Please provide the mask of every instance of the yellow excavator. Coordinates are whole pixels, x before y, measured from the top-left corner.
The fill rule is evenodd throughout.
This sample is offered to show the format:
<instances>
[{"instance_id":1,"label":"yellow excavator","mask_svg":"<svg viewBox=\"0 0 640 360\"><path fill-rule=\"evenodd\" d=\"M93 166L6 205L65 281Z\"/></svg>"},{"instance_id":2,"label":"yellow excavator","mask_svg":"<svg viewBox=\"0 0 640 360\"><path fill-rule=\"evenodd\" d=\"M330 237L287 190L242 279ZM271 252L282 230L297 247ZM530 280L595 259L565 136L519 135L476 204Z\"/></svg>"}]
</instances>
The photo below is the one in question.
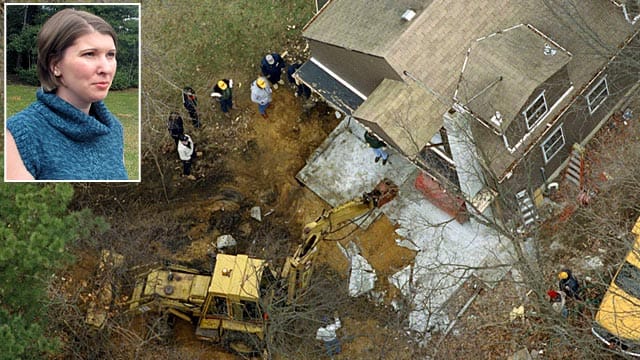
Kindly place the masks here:
<instances>
[{"instance_id":1,"label":"yellow excavator","mask_svg":"<svg viewBox=\"0 0 640 360\"><path fill-rule=\"evenodd\" d=\"M263 353L265 334L268 330L269 316L265 311L272 302L277 284L286 287L287 303L293 303L307 289L313 268L312 261L317 251L317 245L328 234L394 199L398 192L397 186L385 178L371 192L326 211L317 219L304 227L303 240L293 255L288 257L280 273L275 272L266 261L245 255L217 254L212 274L204 274L197 270L175 265L164 266L146 271L138 276L129 305L130 310L144 313L169 314L194 324L196 336L201 339L224 343L234 351L242 354Z\"/></svg>"}]
</instances>

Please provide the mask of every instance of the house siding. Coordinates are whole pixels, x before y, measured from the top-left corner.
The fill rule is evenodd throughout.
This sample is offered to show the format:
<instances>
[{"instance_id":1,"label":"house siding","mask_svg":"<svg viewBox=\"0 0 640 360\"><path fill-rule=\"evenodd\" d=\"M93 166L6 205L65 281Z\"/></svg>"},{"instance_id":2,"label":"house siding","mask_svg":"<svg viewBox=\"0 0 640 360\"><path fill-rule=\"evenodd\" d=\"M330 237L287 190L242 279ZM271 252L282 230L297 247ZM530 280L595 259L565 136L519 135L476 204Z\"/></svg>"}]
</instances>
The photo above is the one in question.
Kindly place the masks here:
<instances>
[{"instance_id":1,"label":"house siding","mask_svg":"<svg viewBox=\"0 0 640 360\"><path fill-rule=\"evenodd\" d=\"M316 59L350 84L366 96L372 93L384 78L402 81L402 79L392 68L384 58L379 57L355 51L308 39L311 52Z\"/></svg>"},{"instance_id":2,"label":"house siding","mask_svg":"<svg viewBox=\"0 0 640 360\"><path fill-rule=\"evenodd\" d=\"M637 69L637 60L640 54L638 48L640 42L637 37L586 86L582 89L577 89L580 93L561 118L557 119L552 127L541 136L520 164L513 172L513 176L503 182L499 187L499 191L504 194L514 194L518 191L527 188L532 192L543 185L544 180L540 169L543 167L548 181L556 181L562 174L574 143L584 144L601 126L620 103L628 97L628 92L640 79L640 75ZM545 165L541 144L560 126L562 126L566 145ZM609 91L609 96L594 113L590 114L586 97L589 91L606 75Z\"/></svg>"},{"instance_id":3,"label":"house siding","mask_svg":"<svg viewBox=\"0 0 640 360\"><path fill-rule=\"evenodd\" d=\"M544 90L544 92L548 111L552 108L554 104L558 102L567 90L571 87L571 83L566 65L563 68L534 90L521 109L519 110L518 115L511 123L505 132L508 142L512 147L526 135L530 130L527 129L526 121L523 113L536 99ZM539 128L545 124L538 124L535 128ZM551 119L548 117L547 122Z\"/></svg>"}]
</instances>

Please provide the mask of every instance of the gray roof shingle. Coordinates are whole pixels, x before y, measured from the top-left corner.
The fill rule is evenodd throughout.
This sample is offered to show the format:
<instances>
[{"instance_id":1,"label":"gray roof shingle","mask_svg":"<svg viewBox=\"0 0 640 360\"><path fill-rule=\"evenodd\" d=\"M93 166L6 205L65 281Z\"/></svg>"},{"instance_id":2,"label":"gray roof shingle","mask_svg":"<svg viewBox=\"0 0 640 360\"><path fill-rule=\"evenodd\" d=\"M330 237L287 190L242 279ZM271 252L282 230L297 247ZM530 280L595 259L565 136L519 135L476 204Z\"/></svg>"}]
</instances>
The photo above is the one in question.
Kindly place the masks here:
<instances>
[{"instance_id":1,"label":"gray roof shingle","mask_svg":"<svg viewBox=\"0 0 640 360\"><path fill-rule=\"evenodd\" d=\"M509 0L333 0L319 15L308 24L303 34L307 38L384 58L399 75L409 70L421 83L452 103L436 101L428 93L421 105L422 113L407 119L407 130L415 134L415 141L428 143L430 131L420 130L424 123L434 124L442 120L442 115L454 104L453 100L468 49L474 47L471 60L477 59L477 69L466 74L469 87L463 95L467 100L485 83L497 77L498 73L506 74L502 83L506 96L498 101L505 112L520 108L528 90L560 66L566 64L569 77L576 90L563 101L571 101L631 33L633 28L625 19L621 9L610 1L600 0L555 1L537 0L523 1ZM572 54L573 58L569 61L564 52L552 60L540 56L540 42L529 33L519 30L505 37L506 41L488 41L481 43L475 40L519 24L530 24ZM505 152L503 139L490 133L482 141L483 152L497 154L490 165L499 173L510 166L522 154ZM364 110L355 113L370 121L380 121L398 106L398 100L382 101L377 89L373 91L375 106L363 103ZM414 153L414 145L407 143L388 121L384 129L407 155ZM412 8L418 15L408 23L399 18L407 8ZM527 53L543 66L538 70L526 63ZM479 69L482 65L492 69L483 74ZM514 83L521 81L523 86L518 90ZM490 109L486 105L482 112L489 113ZM402 76L408 84L414 81ZM509 56L508 51L518 51Z\"/></svg>"}]
</instances>

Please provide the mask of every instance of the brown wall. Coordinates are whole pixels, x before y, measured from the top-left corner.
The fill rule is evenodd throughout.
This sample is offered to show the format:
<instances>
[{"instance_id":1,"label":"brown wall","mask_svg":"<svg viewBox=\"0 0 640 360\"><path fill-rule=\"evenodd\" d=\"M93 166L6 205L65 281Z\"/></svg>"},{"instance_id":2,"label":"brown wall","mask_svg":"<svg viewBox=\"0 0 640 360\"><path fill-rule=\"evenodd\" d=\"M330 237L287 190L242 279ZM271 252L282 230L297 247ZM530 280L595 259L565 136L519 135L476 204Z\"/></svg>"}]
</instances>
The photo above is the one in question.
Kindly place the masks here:
<instances>
[{"instance_id":1,"label":"brown wall","mask_svg":"<svg viewBox=\"0 0 640 360\"><path fill-rule=\"evenodd\" d=\"M583 93L577 96L576 100L564 114L562 118L557 121L552 129L545 134L533 147L526 157L514 171L514 175L502 183L500 191L506 193L514 193L527 187L532 191L543 184L540 168L544 167L547 177L551 176L560 167L570 154L572 145L581 142L598 127L607 115L614 110L619 101L623 100L629 90L640 78L639 48L640 40L636 39L613 62L609 64L603 73L585 89ZM559 125L562 125L565 139L565 146L552 159L549 163L545 164L541 148L542 143ZM593 115L589 113L586 97L587 93L594 87L602 76L607 76L609 96ZM636 59L630 62L630 58Z\"/></svg>"},{"instance_id":2,"label":"brown wall","mask_svg":"<svg viewBox=\"0 0 640 360\"><path fill-rule=\"evenodd\" d=\"M402 81L401 77L394 71L384 58L358 52L308 39L311 53L314 57L365 95L368 96L380 83L385 78Z\"/></svg>"},{"instance_id":3,"label":"brown wall","mask_svg":"<svg viewBox=\"0 0 640 360\"><path fill-rule=\"evenodd\" d=\"M566 66L565 66L548 79L548 80L536 89L525 103L525 104L519 111L518 115L511 123L509 127L505 132L509 143L512 147L528 132L525 119L522 113L538 96L543 91L545 92L545 96L548 108L550 109L570 87L571 83Z\"/></svg>"}]
</instances>

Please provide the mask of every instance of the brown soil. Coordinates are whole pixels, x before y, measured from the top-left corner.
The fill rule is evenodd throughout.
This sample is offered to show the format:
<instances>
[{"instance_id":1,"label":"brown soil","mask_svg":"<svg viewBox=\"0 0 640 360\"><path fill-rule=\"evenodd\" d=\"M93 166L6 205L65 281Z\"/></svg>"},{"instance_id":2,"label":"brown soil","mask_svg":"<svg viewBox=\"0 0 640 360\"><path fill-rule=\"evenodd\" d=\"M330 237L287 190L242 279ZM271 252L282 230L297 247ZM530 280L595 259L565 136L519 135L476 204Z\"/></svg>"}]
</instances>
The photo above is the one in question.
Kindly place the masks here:
<instances>
[{"instance_id":1,"label":"brown soil","mask_svg":"<svg viewBox=\"0 0 640 360\"><path fill-rule=\"evenodd\" d=\"M77 207L90 206L111 223L112 229L100 237L96 248L110 247L129 255L128 265L137 265L150 260L168 259L176 261L207 260L214 248L215 240L226 226L239 240L239 251L258 256L274 256L282 260L298 243L303 224L315 219L329 205L295 180L295 176L310 155L339 122L326 106L318 105L308 117L302 113L302 101L294 97L290 88L283 86L274 92L274 100L267 120L259 116L256 105L248 101L248 83L237 84L234 109L229 117L223 116L215 103L210 106L203 101L200 106L204 127L198 130L185 123L202 155L193 168L198 180L192 181L180 176L181 168L169 136L154 140L150 153L163 148L155 160L150 156L143 156L143 184L130 186L78 187ZM522 303L513 282L507 280L494 289L484 289L446 338L430 345L429 353L443 359L467 358L504 358L525 345L533 349L545 346L528 332L531 327L529 320L509 322L508 311ZM396 289L388 285L387 277L411 263L416 253L395 244L394 226L383 216L366 230L347 228L319 245L318 262L326 264L347 280L349 264L336 245L337 240L345 247L351 240L357 244L378 274L377 290L384 292L387 303L397 295ZM377 307L368 301L363 311L373 315L342 315L344 324L341 334L349 339L343 345L343 354L336 359L410 359L416 357L417 345L408 340L401 326L390 327L377 313L391 313L386 306ZM191 325L178 322L170 350L179 359L236 359L218 346L196 340ZM90 292L98 252L85 251L79 253L79 262L64 275L68 292L79 291L81 296L80 306ZM475 291L470 282L460 290L457 298L451 301L451 319ZM264 218L261 224L248 217L249 207L259 205ZM265 224L282 238L273 237L268 242L257 235ZM139 358L154 358L155 353L149 352Z\"/></svg>"},{"instance_id":2,"label":"brown soil","mask_svg":"<svg viewBox=\"0 0 640 360\"><path fill-rule=\"evenodd\" d=\"M143 163L143 184L129 187L81 187L75 206L92 206L96 212L105 216L112 227L98 248L110 246L120 252L129 253L127 264L131 266L162 260L206 262L215 247L215 241L226 224L239 242L239 251L256 256L273 256L274 246L279 249L276 258L284 259L298 243L303 224L314 220L329 205L295 180L295 175L305 164L306 159L321 143L338 123L331 110L321 103L306 115L302 110L302 100L293 96L292 90L285 85L274 91L273 105L268 109L269 119L264 119L258 114L257 106L241 95L236 96L231 116L223 116L216 104L200 106L203 129L193 129L185 118L186 132L192 136L201 155L194 167L195 181L180 177L181 168L168 135L159 145L162 150L157 163L146 157ZM411 262L415 253L396 245L393 225L383 216L365 231L350 226L319 246L318 262L327 264L348 281L348 261L336 246L335 239L344 237L340 242L344 245L355 240L378 274L378 285L390 300L395 294L388 284L387 277ZM342 334L353 339L344 344L342 359L369 358L381 341L389 341L380 330L381 324L376 320L345 314ZM236 359L222 348L196 340L191 325L179 320L174 330L171 352L192 359L216 358L221 359ZM81 282L80 292L85 300L93 287L91 276L96 264L98 251L90 252L83 250L78 264L68 272L68 281ZM264 243L258 234L264 226L288 232L282 244ZM249 207L258 205L262 209L263 222L259 223L249 217ZM236 93L242 94L248 91L248 84L237 84ZM131 324L134 330L144 332L144 324ZM119 300L123 304L129 296L124 289ZM163 170L162 177L157 171L158 167ZM118 316L115 309L111 315Z\"/></svg>"}]
</instances>

